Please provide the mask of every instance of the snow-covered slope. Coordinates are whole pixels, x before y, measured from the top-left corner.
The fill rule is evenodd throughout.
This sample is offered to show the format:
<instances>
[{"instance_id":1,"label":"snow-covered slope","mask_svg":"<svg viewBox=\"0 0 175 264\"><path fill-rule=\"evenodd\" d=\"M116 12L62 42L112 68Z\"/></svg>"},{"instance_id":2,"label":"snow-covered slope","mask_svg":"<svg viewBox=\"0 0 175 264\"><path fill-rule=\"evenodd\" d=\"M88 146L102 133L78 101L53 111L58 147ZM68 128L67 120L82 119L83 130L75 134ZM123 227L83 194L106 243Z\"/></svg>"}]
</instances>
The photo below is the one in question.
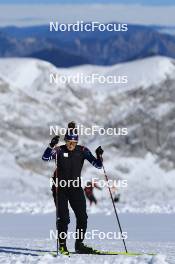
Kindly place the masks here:
<instances>
[{"instance_id":1,"label":"snow-covered slope","mask_svg":"<svg viewBox=\"0 0 175 264\"><path fill-rule=\"evenodd\" d=\"M175 116L175 60L163 57L154 57L146 59L107 67L87 66L66 69L58 69L46 62L30 59L0 59L0 117L1 121L0 134L0 161L1 181L4 183L0 185L1 211L31 211L35 212L42 211L46 212L54 209L49 190L49 178L54 167L53 163L49 165L41 162L41 156L50 139L49 132L49 125L57 125L64 128L69 120L74 120L86 126L94 124L106 127L128 127L128 136L101 136L82 137L80 143L86 144L93 152L100 143L105 151L104 158L106 169L110 178L128 179L128 187L126 191L121 189L121 201L119 208L123 211L144 211L148 212L159 211L171 212L175 210L173 194L175 190L174 178L175 154L175 136L174 132ZM107 76L112 75L128 75L128 84L101 85L96 83L90 85L69 83L63 84L49 84L49 73L56 73L60 75L75 76L78 72L87 75L95 73ZM96 210L91 208L92 212L104 210L109 213L105 191L96 194L103 199ZM87 163L82 175L87 178L97 175L103 177L101 173Z\"/></svg>"},{"instance_id":2,"label":"snow-covered slope","mask_svg":"<svg viewBox=\"0 0 175 264\"><path fill-rule=\"evenodd\" d=\"M102 75L106 77L111 75L112 76L127 76L129 82L123 86L123 84L109 85L109 87L113 86L119 90L119 87L123 91L135 89L137 87L141 87L146 88L152 85L155 85L160 83L169 77L171 78L174 73L175 65L174 61L166 57L156 56L157 57L152 57L145 59L137 60L133 62L128 62L119 64L112 66L95 66L87 65L78 67L70 68L70 70L63 70L62 69L61 73L74 77L77 73L81 73L85 76L96 73L97 74ZM100 83L99 86L97 80L93 88L102 89L102 85ZM90 90L93 85L89 85ZM107 87L106 83L103 87ZM86 87L86 83L84 86Z\"/></svg>"}]
</instances>

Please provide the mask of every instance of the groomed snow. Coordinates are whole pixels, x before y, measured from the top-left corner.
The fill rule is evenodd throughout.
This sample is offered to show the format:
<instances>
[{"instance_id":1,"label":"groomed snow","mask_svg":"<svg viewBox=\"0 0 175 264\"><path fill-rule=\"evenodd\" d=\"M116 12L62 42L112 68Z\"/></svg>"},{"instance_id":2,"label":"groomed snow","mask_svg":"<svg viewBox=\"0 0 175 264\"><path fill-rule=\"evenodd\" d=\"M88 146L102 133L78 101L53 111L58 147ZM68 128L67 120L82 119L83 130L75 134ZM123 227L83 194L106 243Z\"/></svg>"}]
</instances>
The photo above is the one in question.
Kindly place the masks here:
<instances>
[{"instance_id":1,"label":"groomed snow","mask_svg":"<svg viewBox=\"0 0 175 264\"><path fill-rule=\"evenodd\" d=\"M165 256L161 255L159 255L152 257L147 256L137 257L112 256L108 257L109 258L102 256L90 256L92 257L86 256L76 256L72 256L69 258L65 256L52 257L51 255L46 253L44 256L37 256L39 257L33 256L17 255L13 254L1 253L0 256L0 263L7 264L11 263L18 264L28 263L33 264L54 264L61 263L66 264L70 263L70 264L74 263L75 264L88 264L86 263L92 264L96 263L101 264L132 264L167 264L169 263L165 260Z\"/></svg>"}]
</instances>

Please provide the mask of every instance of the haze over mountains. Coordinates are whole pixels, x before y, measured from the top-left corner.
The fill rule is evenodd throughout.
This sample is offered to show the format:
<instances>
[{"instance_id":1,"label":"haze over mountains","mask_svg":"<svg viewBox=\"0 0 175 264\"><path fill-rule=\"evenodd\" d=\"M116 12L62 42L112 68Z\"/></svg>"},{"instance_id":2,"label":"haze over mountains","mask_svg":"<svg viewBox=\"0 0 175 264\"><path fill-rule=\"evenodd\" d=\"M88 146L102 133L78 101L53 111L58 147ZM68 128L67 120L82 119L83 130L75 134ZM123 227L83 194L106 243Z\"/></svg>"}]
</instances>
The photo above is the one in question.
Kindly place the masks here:
<instances>
[{"instance_id":1,"label":"haze over mountains","mask_svg":"<svg viewBox=\"0 0 175 264\"><path fill-rule=\"evenodd\" d=\"M37 58L48 61L58 67L68 67L86 64L105 65L112 65L118 63L156 55L160 55L175 58L175 36L163 33L165 29L157 27L152 27L133 25L128 25L128 32L101 32L97 31L93 32L49 32L49 26L41 26L22 28L12 27L0 28L0 57L28 57Z\"/></svg>"}]
</instances>

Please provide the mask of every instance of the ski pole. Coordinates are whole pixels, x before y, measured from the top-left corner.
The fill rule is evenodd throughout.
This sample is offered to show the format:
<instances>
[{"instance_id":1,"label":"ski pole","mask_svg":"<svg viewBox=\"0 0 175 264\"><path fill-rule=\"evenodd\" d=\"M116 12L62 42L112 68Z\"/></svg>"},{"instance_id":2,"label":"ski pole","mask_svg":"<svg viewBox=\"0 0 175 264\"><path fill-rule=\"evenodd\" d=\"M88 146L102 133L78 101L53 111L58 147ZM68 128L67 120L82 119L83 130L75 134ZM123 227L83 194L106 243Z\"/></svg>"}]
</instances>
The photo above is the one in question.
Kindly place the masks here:
<instances>
[{"instance_id":1,"label":"ski pole","mask_svg":"<svg viewBox=\"0 0 175 264\"><path fill-rule=\"evenodd\" d=\"M59 245L58 241L59 243L58 239L59 241L58 236L58 226L57 222L58 218L58 185L57 187L58 183L58 179L57 164L57 151L56 154L56 229L57 239L57 243L56 247L57 255L58 257L58 252L59 248L58 243Z\"/></svg>"},{"instance_id":2,"label":"ski pole","mask_svg":"<svg viewBox=\"0 0 175 264\"><path fill-rule=\"evenodd\" d=\"M122 229L119 218L116 208L112 194L109 184L108 187L108 188L112 202L115 214L119 227L121 234L123 234ZM106 173L102 158L102 155L101 157L102 167L104 172L105 178L108 184L108 178L108 177ZM126 244L124 239L122 236L123 245L124 243L125 252L128 253L126 246Z\"/></svg>"}]
</instances>

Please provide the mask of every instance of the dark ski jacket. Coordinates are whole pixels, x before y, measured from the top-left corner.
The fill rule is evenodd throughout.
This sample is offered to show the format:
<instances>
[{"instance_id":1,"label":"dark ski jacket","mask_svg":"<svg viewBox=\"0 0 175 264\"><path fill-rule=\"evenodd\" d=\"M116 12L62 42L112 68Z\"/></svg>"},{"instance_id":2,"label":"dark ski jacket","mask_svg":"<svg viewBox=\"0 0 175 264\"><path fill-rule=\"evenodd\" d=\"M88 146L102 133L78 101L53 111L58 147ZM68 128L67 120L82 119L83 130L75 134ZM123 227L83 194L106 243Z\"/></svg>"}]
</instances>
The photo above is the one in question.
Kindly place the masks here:
<instances>
[{"instance_id":1,"label":"dark ski jacket","mask_svg":"<svg viewBox=\"0 0 175 264\"><path fill-rule=\"evenodd\" d=\"M53 149L49 147L46 149L42 157L42 160L47 161L54 160L52 159L56 160L57 166L58 177L61 181L61 179L68 180L75 180L78 178L80 179L81 175L81 171L84 163L84 160L88 160L93 166L99 169L103 168L102 167L102 163L100 159L93 156L89 149L83 146L77 145L73 151L69 151L66 146L67 145L63 145Z\"/></svg>"}]
</instances>

